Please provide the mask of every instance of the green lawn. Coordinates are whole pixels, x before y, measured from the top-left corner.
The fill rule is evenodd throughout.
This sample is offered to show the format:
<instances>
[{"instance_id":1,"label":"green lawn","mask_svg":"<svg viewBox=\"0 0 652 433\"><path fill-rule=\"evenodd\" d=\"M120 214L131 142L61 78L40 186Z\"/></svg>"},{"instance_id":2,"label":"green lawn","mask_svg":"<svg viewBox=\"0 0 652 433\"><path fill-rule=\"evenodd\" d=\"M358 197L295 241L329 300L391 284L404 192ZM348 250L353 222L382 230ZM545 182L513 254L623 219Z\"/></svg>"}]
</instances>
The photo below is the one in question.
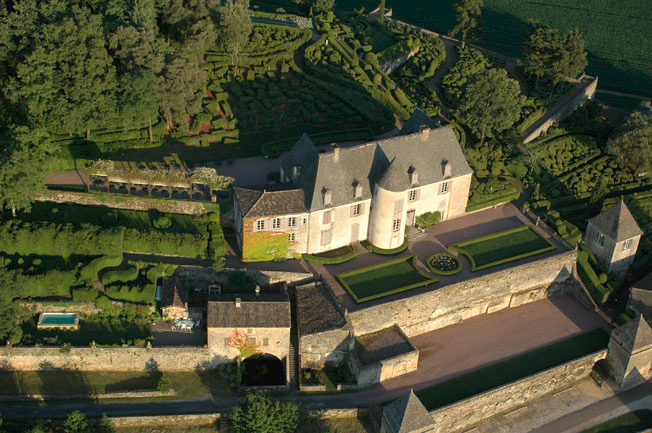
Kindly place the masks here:
<instances>
[{"instance_id":1,"label":"green lawn","mask_svg":"<svg viewBox=\"0 0 652 433\"><path fill-rule=\"evenodd\" d=\"M475 271L499 265L523 258L553 250L556 248L552 243L544 238L531 226L527 225L507 230L449 245L449 249L460 252L470 260L472 265L471 270Z\"/></svg>"},{"instance_id":2,"label":"green lawn","mask_svg":"<svg viewBox=\"0 0 652 433\"><path fill-rule=\"evenodd\" d=\"M47 371L11 371L1 370L0 375L0 381L3 385L0 394L9 395L32 394L63 395L76 395L99 394L133 391L150 391L155 390L160 376L159 372L152 373L144 372L86 371L61 370ZM166 372L176 393L175 399L194 398L209 394L230 394L229 388L219 375L215 371L197 372Z\"/></svg>"},{"instance_id":3,"label":"green lawn","mask_svg":"<svg viewBox=\"0 0 652 433\"><path fill-rule=\"evenodd\" d=\"M109 208L102 206L91 206L53 203L49 202L36 202L32 204L30 213L20 213L20 219L31 221L46 221L59 223L88 224L100 225L108 227L118 226L136 229L140 231L158 230L151 224L155 218L165 215L172 223L171 227L160 231L172 233L179 233L200 234L206 231L206 224L200 222L200 218L195 216L169 213L149 212Z\"/></svg>"},{"instance_id":4,"label":"green lawn","mask_svg":"<svg viewBox=\"0 0 652 433\"><path fill-rule=\"evenodd\" d=\"M590 429L584 431L583 433L637 433L647 428L652 427L652 410L638 410L613 419Z\"/></svg>"},{"instance_id":5,"label":"green lawn","mask_svg":"<svg viewBox=\"0 0 652 433\"><path fill-rule=\"evenodd\" d=\"M369 266L337 274L336 277L357 303L363 302L431 284L439 280L429 276L420 270L416 264L416 255L412 255Z\"/></svg>"},{"instance_id":6,"label":"green lawn","mask_svg":"<svg viewBox=\"0 0 652 433\"><path fill-rule=\"evenodd\" d=\"M499 362L445 382L417 392L417 395L428 410L433 410L534 374L606 348L609 340L609 335L601 328L587 333L579 335L504 361Z\"/></svg>"}]
</instances>

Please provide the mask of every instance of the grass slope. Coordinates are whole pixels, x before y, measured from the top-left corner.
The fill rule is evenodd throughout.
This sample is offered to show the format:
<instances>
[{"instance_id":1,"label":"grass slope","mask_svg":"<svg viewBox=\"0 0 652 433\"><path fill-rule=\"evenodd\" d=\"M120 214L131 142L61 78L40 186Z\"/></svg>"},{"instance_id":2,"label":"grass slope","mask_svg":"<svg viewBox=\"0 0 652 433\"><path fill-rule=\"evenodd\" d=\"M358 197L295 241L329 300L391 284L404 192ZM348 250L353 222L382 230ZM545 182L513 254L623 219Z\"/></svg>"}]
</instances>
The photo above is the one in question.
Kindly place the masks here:
<instances>
[{"instance_id":1,"label":"grass slope","mask_svg":"<svg viewBox=\"0 0 652 433\"><path fill-rule=\"evenodd\" d=\"M609 337L607 333L601 329L597 329L524 354L480 369L417 392L417 395L426 408L430 411L492 389L557 366L607 347Z\"/></svg>"},{"instance_id":2,"label":"grass slope","mask_svg":"<svg viewBox=\"0 0 652 433\"><path fill-rule=\"evenodd\" d=\"M583 433L637 433L647 428L652 427L652 410L638 410L618 417L590 429L584 431Z\"/></svg>"},{"instance_id":3,"label":"grass slope","mask_svg":"<svg viewBox=\"0 0 652 433\"><path fill-rule=\"evenodd\" d=\"M484 25L480 45L514 57L520 56L520 47L529 29L528 21L534 18L542 23L567 31L578 28L584 36L589 57L588 74L599 75L601 87L637 93L652 96L652 87L648 86L652 78L652 38L647 37L652 20L652 11L647 0L620 0L615 8L612 0L546 0L534 2L525 2L521 0L486 0L483 12ZM443 0L438 2L436 7L430 2L411 0L387 0L387 8L393 8L393 17L427 28L446 33L455 25L454 0ZM366 0L339 0L336 7L350 9L363 6L368 11L378 6L378 1Z\"/></svg>"}]
</instances>

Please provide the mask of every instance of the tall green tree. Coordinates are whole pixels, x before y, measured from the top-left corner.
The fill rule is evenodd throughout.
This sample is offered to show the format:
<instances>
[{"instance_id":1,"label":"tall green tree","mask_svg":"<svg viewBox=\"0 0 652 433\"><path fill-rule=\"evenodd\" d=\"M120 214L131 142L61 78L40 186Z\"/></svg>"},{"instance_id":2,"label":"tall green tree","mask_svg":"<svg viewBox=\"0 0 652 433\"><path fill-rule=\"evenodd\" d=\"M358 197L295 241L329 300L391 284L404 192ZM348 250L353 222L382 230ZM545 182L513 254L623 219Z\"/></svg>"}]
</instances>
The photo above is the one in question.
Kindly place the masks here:
<instances>
[{"instance_id":1,"label":"tall green tree","mask_svg":"<svg viewBox=\"0 0 652 433\"><path fill-rule=\"evenodd\" d=\"M481 136L481 144L484 143L487 132L499 133L511 127L519 119L521 109L526 99L520 93L520 88L517 81L509 77L504 69L491 68L478 73L473 82L468 85L461 98L458 113L464 121L464 123Z\"/></svg>"},{"instance_id":2,"label":"tall green tree","mask_svg":"<svg viewBox=\"0 0 652 433\"><path fill-rule=\"evenodd\" d=\"M617 157L622 163L631 168L637 173L652 173L652 110L644 106L641 111L636 111L629 116L621 126L617 129L609 140L607 146L609 153Z\"/></svg>"},{"instance_id":3,"label":"tall green tree","mask_svg":"<svg viewBox=\"0 0 652 433\"><path fill-rule=\"evenodd\" d=\"M291 433L296 431L300 419L298 406L294 403L289 402L283 403L271 399L267 394L259 393L247 394L240 405L231 411L231 418L236 432L241 433Z\"/></svg>"},{"instance_id":4,"label":"tall green tree","mask_svg":"<svg viewBox=\"0 0 652 433\"><path fill-rule=\"evenodd\" d=\"M221 16L219 37L218 41L225 51L231 55L232 64L238 65L238 56L248 43L253 27L248 9L249 7L249 0L227 0L226 4Z\"/></svg>"},{"instance_id":5,"label":"tall green tree","mask_svg":"<svg viewBox=\"0 0 652 433\"><path fill-rule=\"evenodd\" d=\"M66 419L63 427L65 433L90 433L91 429L86 416L82 412L78 411L73 411L75 412L70 413Z\"/></svg>"},{"instance_id":6,"label":"tall green tree","mask_svg":"<svg viewBox=\"0 0 652 433\"><path fill-rule=\"evenodd\" d=\"M313 11L315 14L319 14L326 13L332 10L334 6L334 0L314 0L313 3L312 7Z\"/></svg>"},{"instance_id":7,"label":"tall green tree","mask_svg":"<svg viewBox=\"0 0 652 433\"><path fill-rule=\"evenodd\" d=\"M535 88L538 88L540 79L549 73L549 69L554 55L556 42L559 37L557 30L547 26L542 25L536 22L531 22L530 30L527 39L522 48L522 62L525 72L530 75L535 77Z\"/></svg>"},{"instance_id":8,"label":"tall green tree","mask_svg":"<svg viewBox=\"0 0 652 433\"><path fill-rule=\"evenodd\" d=\"M205 75L191 56L186 53L180 53L173 56L171 60L165 65L161 75L157 79L157 89L160 108L165 117L167 124L167 130L174 129L175 119L180 122L184 121L187 116L198 113L201 108L201 97L197 95L196 90L202 87L205 81Z\"/></svg>"},{"instance_id":9,"label":"tall green tree","mask_svg":"<svg viewBox=\"0 0 652 433\"><path fill-rule=\"evenodd\" d=\"M482 22L482 8L484 4L484 0L461 0L455 5L456 15L456 24L453 28L450 33L452 36L461 35L462 43L462 48L465 48L466 41L477 36L479 32Z\"/></svg>"}]
</instances>

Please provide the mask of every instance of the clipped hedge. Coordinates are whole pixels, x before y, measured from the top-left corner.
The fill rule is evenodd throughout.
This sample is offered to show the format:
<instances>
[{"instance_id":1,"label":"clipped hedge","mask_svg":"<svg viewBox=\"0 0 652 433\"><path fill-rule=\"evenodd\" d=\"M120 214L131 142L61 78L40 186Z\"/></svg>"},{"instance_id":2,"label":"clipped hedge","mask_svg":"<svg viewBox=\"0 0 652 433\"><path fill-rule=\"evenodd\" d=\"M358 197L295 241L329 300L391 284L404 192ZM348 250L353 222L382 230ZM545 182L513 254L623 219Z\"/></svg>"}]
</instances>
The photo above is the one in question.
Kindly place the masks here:
<instances>
[{"instance_id":1,"label":"clipped hedge","mask_svg":"<svg viewBox=\"0 0 652 433\"><path fill-rule=\"evenodd\" d=\"M88 288L78 288L72 289L72 297L74 301L94 301L99 295L98 290L94 287L90 287Z\"/></svg>"},{"instance_id":2,"label":"clipped hedge","mask_svg":"<svg viewBox=\"0 0 652 433\"><path fill-rule=\"evenodd\" d=\"M589 253L583 250L578 253L578 271L582 279L591 291L594 297L598 303L603 304L607 301L610 295L614 291L613 287L602 284L598 275L595 271L589 260Z\"/></svg>"},{"instance_id":3,"label":"clipped hedge","mask_svg":"<svg viewBox=\"0 0 652 433\"><path fill-rule=\"evenodd\" d=\"M110 286L106 288L106 292L109 297L113 299L136 303L150 304L154 304L155 300L155 293L156 287L150 283L142 287L140 286L130 286L126 285L118 286Z\"/></svg>"},{"instance_id":4,"label":"clipped hedge","mask_svg":"<svg viewBox=\"0 0 652 433\"><path fill-rule=\"evenodd\" d=\"M124 234L123 247L125 252L167 255L201 258L207 257L208 233L197 234L183 233L175 233L152 231L146 232L131 228L126 228Z\"/></svg>"},{"instance_id":5,"label":"clipped hedge","mask_svg":"<svg viewBox=\"0 0 652 433\"><path fill-rule=\"evenodd\" d=\"M135 267L130 267L126 269L114 270L105 272L102 277L102 284L106 286L116 282L121 282L126 283L137 279L139 275L138 269Z\"/></svg>"},{"instance_id":6,"label":"clipped hedge","mask_svg":"<svg viewBox=\"0 0 652 433\"><path fill-rule=\"evenodd\" d=\"M328 257L321 255L307 254L303 254L302 257L305 260L310 263L317 264L328 265L332 265L344 263L351 260L355 258L355 253L351 248L345 253L336 257Z\"/></svg>"},{"instance_id":7,"label":"clipped hedge","mask_svg":"<svg viewBox=\"0 0 652 433\"><path fill-rule=\"evenodd\" d=\"M120 229L114 228L107 229L87 224L82 224L77 226L70 224L56 224L43 221L33 222L11 219L0 226L0 243L3 251L9 254L15 253L26 256L31 254L61 256L66 258L74 254L95 256L108 254L113 255L119 255L122 250L122 233Z\"/></svg>"},{"instance_id":8,"label":"clipped hedge","mask_svg":"<svg viewBox=\"0 0 652 433\"><path fill-rule=\"evenodd\" d=\"M121 254L117 255L110 255L102 256L98 258L94 259L85 266L80 269L79 276L80 279L85 281L90 284L91 284L101 270L105 268L118 266L122 263L123 259L122 255Z\"/></svg>"},{"instance_id":9,"label":"clipped hedge","mask_svg":"<svg viewBox=\"0 0 652 433\"><path fill-rule=\"evenodd\" d=\"M398 254L404 251L408 248L409 243L406 237L403 244L398 247L391 249L383 249L375 246L370 243L365 243L365 248L371 252L381 255L386 255L386 256Z\"/></svg>"},{"instance_id":10,"label":"clipped hedge","mask_svg":"<svg viewBox=\"0 0 652 433\"><path fill-rule=\"evenodd\" d=\"M423 214L416 217L416 223L419 227L424 228L428 228L435 225L439 223L441 219L441 214L438 210L434 212L427 212Z\"/></svg>"},{"instance_id":11,"label":"clipped hedge","mask_svg":"<svg viewBox=\"0 0 652 433\"><path fill-rule=\"evenodd\" d=\"M459 258L449 253L444 252L441 252L430 255L427 259L426 264L429 270L434 273L438 275L447 276L454 275L460 272L462 268L462 263ZM449 257L453 259L457 262L457 267L449 271L441 270L437 269L431 262L438 257Z\"/></svg>"}]
</instances>

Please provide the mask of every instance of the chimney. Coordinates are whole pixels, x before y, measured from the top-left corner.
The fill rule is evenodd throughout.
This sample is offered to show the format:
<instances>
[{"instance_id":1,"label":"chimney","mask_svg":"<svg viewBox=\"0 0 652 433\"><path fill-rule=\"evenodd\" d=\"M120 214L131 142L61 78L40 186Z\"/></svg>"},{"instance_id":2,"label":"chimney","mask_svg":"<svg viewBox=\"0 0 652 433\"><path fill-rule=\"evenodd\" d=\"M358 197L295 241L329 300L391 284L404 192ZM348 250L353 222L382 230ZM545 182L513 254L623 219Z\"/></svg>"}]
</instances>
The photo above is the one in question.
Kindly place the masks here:
<instances>
[{"instance_id":1,"label":"chimney","mask_svg":"<svg viewBox=\"0 0 652 433\"><path fill-rule=\"evenodd\" d=\"M422 140L426 140L429 138L430 128L426 126L422 126L421 133Z\"/></svg>"},{"instance_id":2,"label":"chimney","mask_svg":"<svg viewBox=\"0 0 652 433\"><path fill-rule=\"evenodd\" d=\"M334 160L337 161L339 161L339 156L340 148L337 144L333 144L332 147Z\"/></svg>"},{"instance_id":3,"label":"chimney","mask_svg":"<svg viewBox=\"0 0 652 433\"><path fill-rule=\"evenodd\" d=\"M235 300L235 306L236 308L240 308L241 306L241 298L237 297Z\"/></svg>"},{"instance_id":4,"label":"chimney","mask_svg":"<svg viewBox=\"0 0 652 433\"><path fill-rule=\"evenodd\" d=\"M260 294L260 287L261 286L257 285L255 287L255 294L257 298Z\"/></svg>"}]
</instances>

